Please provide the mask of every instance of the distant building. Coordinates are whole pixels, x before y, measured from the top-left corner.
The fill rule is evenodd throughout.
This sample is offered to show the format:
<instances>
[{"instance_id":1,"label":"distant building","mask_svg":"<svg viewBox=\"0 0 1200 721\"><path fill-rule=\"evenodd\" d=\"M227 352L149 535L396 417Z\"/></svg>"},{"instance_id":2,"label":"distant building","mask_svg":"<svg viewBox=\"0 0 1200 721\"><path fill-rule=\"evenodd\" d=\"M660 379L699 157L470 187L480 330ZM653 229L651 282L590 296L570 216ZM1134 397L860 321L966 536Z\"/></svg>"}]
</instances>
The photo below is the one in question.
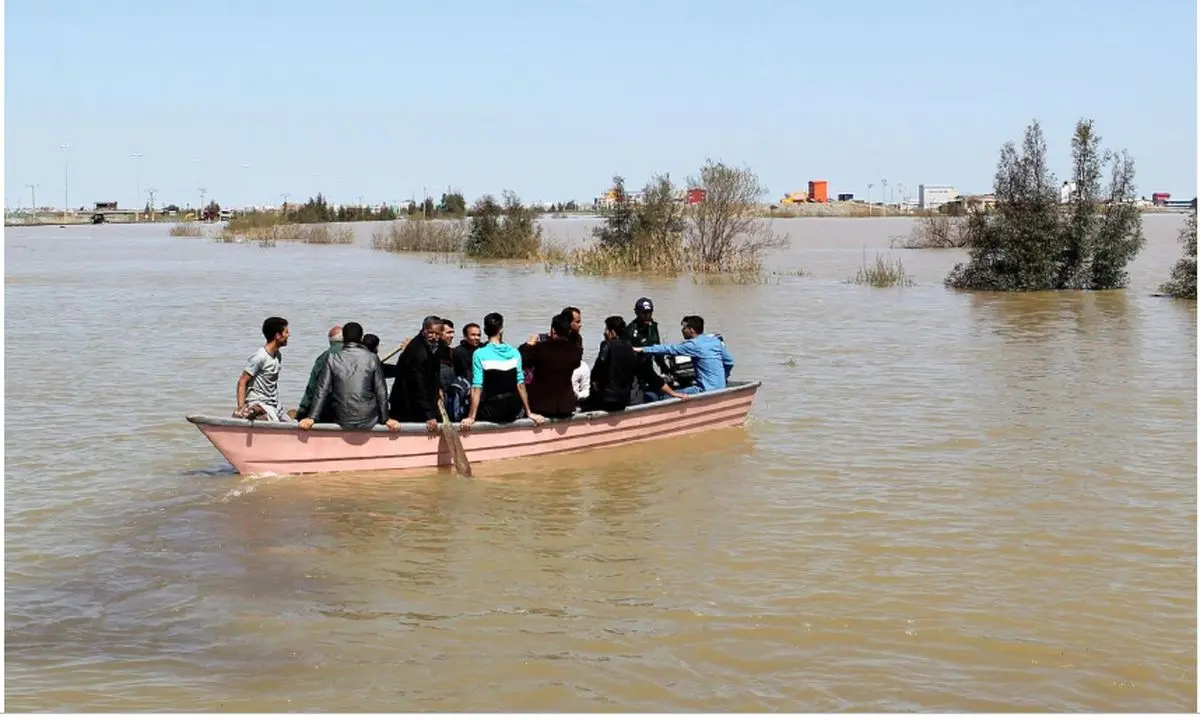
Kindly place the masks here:
<instances>
[{"instance_id":1,"label":"distant building","mask_svg":"<svg viewBox=\"0 0 1200 721\"><path fill-rule=\"evenodd\" d=\"M811 180L808 184L808 202L823 203L828 203L828 183L824 180Z\"/></svg>"},{"instance_id":2,"label":"distant building","mask_svg":"<svg viewBox=\"0 0 1200 721\"><path fill-rule=\"evenodd\" d=\"M958 191L953 186L943 186L927 185L921 184L919 187L919 207L924 210L935 210L940 208L944 205L953 201L959 197Z\"/></svg>"},{"instance_id":3,"label":"distant building","mask_svg":"<svg viewBox=\"0 0 1200 721\"><path fill-rule=\"evenodd\" d=\"M1069 203L1073 195L1075 194L1077 186L1074 181L1064 181L1060 190L1060 203L1065 204Z\"/></svg>"}]
</instances>

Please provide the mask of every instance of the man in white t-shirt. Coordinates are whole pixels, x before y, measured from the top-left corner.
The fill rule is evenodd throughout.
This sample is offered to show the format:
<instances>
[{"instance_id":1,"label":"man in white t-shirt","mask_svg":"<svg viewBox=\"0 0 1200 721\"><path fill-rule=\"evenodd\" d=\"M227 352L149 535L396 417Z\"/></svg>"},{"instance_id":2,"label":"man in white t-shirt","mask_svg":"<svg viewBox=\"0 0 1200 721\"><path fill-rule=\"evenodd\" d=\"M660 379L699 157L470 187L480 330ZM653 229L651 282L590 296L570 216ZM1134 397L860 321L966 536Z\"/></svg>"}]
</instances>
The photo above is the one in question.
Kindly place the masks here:
<instances>
[{"instance_id":1,"label":"man in white t-shirt","mask_svg":"<svg viewBox=\"0 0 1200 721\"><path fill-rule=\"evenodd\" d=\"M249 358L237 384L236 398L237 404L234 417L249 419L262 419L276 422L290 420L283 410L279 400L278 383L282 359L280 349L287 344L290 333L286 319L271 316L264 321L262 328L266 343Z\"/></svg>"},{"instance_id":2,"label":"man in white t-shirt","mask_svg":"<svg viewBox=\"0 0 1200 721\"><path fill-rule=\"evenodd\" d=\"M572 374L572 384L578 402L581 403L589 397L590 393L590 378L591 370L589 366L586 362L581 360L580 364Z\"/></svg>"}]
</instances>

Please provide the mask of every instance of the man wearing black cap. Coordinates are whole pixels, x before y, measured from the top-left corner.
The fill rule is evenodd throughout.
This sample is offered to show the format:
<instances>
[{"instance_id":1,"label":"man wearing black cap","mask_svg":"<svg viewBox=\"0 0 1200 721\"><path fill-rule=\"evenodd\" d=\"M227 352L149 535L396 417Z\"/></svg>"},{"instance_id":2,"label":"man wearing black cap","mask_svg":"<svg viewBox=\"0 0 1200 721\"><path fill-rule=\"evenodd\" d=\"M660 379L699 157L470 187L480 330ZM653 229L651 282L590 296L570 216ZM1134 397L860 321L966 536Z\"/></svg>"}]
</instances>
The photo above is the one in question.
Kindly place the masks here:
<instances>
[{"instance_id":1,"label":"man wearing black cap","mask_svg":"<svg viewBox=\"0 0 1200 721\"><path fill-rule=\"evenodd\" d=\"M654 308L651 299L643 297L637 300L634 306L635 320L627 326L626 338L633 347L639 347L660 344L660 338L657 324L653 319Z\"/></svg>"},{"instance_id":2,"label":"man wearing black cap","mask_svg":"<svg viewBox=\"0 0 1200 721\"><path fill-rule=\"evenodd\" d=\"M661 389L666 385L666 379L672 377L668 358L661 356L653 356L653 361L644 355L638 353L637 380L633 403L649 402L663 398ZM653 317L654 307L651 299L642 296L634 304L635 319L626 326L625 338L634 349L654 345L661 343L658 326ZM662 377L653 368L657 365Z\"/></svg>"}]
</instances>

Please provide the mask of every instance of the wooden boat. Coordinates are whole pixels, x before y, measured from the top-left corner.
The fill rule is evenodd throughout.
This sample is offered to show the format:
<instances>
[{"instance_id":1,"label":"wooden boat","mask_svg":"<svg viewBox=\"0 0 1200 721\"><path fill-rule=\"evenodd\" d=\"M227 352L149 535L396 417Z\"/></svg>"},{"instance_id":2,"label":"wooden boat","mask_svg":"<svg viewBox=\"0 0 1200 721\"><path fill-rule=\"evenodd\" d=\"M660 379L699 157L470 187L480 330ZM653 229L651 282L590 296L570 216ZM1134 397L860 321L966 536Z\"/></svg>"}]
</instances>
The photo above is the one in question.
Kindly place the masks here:
<instances>
[{"instance_id":1,"label":"wooden boat","mask_svg":"<svg viewBox=\"0 0 1200 721\"><path fill-rule=\"evenodd\" d=\"M292 423L253 421L224 417L193 415L187 417L241 474L273 473L286 474L420 468L452 465L451 453L441 433L429 433L423 424L407 423L394 433L381 424L371 429L346 431L336 424L317 424L305 432ZM536 426L526 418L507 424L477 423L460 437L470 463L592 450L743 425L761 382L733 382L725 389L695 395L684 401L672 399L634 406L619 412L590 412Z\"/></svg>"}]
</instances>

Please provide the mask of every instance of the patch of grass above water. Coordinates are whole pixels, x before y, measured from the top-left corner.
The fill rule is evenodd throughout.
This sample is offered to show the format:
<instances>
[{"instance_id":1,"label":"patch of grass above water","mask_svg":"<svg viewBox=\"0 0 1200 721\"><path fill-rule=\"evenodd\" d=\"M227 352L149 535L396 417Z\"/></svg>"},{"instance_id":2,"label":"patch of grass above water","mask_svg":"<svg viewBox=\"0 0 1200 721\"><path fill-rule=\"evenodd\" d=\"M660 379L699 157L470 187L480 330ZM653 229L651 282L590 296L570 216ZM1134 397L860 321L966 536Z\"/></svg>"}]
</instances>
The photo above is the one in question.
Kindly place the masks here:
<instances>
[{"instance_id":1,"label":"patch of grass above water","mask_svg":"<svg viewBox=\"0 0 1200 721\"><path fill-rule=\"evenodd\" d=\"M468 227L467 221L448 221L411 219L391 223L384 229L373 232L371 238L371 248L391 252L425 252L445 255L461 253L465 250Z\"/></svg>"},{"instance_id":2,"label":"patch of grass above water","mask_svg":"<svg viewBox=\"0 0 1200 721\"><path fill-rule=\"evenodd\" d=\"M845 282L849 283L880 288L895 287L909 287L917 284L906 272L900 259L886 258L877 254L874 265L868 264L864 255L863 264L854 277Z\"/></svg>"},{"instance_id":3,"label":"patch of grass above water","mask_svg":"<svg viewBox=\"0 0 1200 721\"><path fill-rule=\"evenodd\" d=\"M346 227L332 227L327 224L295 225L272 225L264 224L235 226L231 223L216 236L219 242L254 242L263 247L273 247L277 241L293 241L308 244L333 245L352 244L354 239L353 229Z\"/></svg>"},{"instance_id":4,"label":"patch of grass above water","mask_svg":"<svg viewBox=\"0 0 1200 721\"><path fill-rule=\"evenodd\" d=\"M199 224L194 222L184 222L178 223L172 226L169 231L170 236L177 237L202 237L203 231Z\"/></svg>"}]
</instances>

